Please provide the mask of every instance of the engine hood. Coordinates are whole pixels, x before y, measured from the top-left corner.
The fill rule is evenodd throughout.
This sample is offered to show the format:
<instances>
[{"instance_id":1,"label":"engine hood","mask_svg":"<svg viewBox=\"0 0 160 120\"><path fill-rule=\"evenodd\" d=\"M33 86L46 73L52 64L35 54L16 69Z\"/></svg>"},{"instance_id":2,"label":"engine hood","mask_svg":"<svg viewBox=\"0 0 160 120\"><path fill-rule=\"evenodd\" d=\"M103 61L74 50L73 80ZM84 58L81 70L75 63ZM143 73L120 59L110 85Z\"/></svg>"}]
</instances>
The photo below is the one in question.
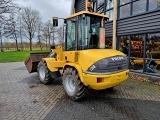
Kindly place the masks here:
<instances>
[{"instance_id":1,"label":"engine hood","mask_svg":"<svg viewBox=\"0 0 160 120\"><path fill-rule=\"evenodd\" d=\"M110 49L89 49L91 50L87 50L79 51L78 63L81 65L83 71L85 71L92 65L96 62L102 59L107 58L113 57L116 56L124 56L126 55L121 52L116 50Z\"/></svg>"}]
</instances>

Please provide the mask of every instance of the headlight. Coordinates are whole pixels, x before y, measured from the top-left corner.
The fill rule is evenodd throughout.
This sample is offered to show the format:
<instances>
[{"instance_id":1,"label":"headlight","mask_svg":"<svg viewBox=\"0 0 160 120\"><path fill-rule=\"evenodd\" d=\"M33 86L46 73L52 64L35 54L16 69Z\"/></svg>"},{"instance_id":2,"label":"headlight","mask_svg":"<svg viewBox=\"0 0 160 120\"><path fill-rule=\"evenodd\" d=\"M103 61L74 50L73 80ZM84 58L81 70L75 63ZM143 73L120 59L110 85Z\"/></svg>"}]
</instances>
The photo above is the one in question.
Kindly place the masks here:
<instances>
[{"instance_id":1,"label":"headlight","mask_svg":"<svg viewBox=\"0 0 160 120\"><path fill-rule=\"evenodd\" d=\"M99 61L94 64L90 67L89 68L87 71L92 72L96 72L101 70L105 70L107 68L109 61L107 59L103 59Z\"/></svg>"}]
</instances>

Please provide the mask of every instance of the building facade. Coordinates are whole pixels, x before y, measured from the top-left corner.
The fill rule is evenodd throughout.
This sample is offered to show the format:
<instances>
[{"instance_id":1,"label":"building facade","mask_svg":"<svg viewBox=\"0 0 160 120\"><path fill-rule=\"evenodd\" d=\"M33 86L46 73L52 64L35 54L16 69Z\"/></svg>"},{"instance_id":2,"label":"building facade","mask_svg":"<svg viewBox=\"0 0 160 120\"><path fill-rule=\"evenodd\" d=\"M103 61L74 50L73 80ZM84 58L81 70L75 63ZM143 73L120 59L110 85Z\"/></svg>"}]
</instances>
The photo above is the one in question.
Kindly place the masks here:
<instances>
[{"instance_id":1,"label":"building facade","mask_svg":"<svg viewBox=\"0 0 160 120\"><path fill-rule=\"evenodd\" d=\"M114 48L114 45L118 51L119 50L120 50L128 55L129 61L129 67L131 71L138 72L145 74L149 74L153 75L160 76L160 0L93 0L95 1L95 5L94 10L97 12L108 15L109 17L108 23L107 21L105 25L106 33L106 47L110 49L110 48ZM76 0L73 2L73 6L74 12L78 12L86 9L86 0Z\"/></svg>"}]
</instances>

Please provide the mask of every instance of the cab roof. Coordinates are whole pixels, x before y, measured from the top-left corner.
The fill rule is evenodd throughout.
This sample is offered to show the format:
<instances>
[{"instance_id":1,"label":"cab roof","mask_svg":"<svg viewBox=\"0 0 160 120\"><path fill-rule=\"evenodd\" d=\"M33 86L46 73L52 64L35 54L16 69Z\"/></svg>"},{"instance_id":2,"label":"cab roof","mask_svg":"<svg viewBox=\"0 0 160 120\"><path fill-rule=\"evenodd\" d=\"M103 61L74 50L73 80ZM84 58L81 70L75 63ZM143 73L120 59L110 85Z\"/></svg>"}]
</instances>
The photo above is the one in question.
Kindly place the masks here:
<instances>
[{"instance_id":1,"label":"cab roof","mask_svg":"<svg viewBox=\"0 0 160 120\"><path fill-rule=\"evenodd\" d=\"M86 14L90 15L102 17L107 19L110 18L106 15L98 13L86 11L80 11L82 12L75 13L71 15L66 18L65 19L65 20L68 19L72 18L76 16L83 15L81 14L85 14L88 15Z\"/></svg>"}]
</instances>

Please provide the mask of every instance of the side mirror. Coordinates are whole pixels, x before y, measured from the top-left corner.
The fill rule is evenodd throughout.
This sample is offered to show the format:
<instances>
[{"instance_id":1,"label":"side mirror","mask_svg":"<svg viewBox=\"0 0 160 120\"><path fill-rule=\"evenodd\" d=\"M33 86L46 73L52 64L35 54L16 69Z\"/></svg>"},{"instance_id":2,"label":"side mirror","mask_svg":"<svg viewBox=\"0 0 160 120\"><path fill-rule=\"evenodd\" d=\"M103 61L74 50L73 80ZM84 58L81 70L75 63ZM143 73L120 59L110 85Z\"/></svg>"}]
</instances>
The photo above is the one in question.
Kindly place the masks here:
<instances>
[{"instance_id":1,"label":"side mirror","mask_svg":"<svg viewBox=\"0 0 160 120\"><path fill-rule=\"evenodd\" d=\"M58 26L58 17L53 17L53 26L56 27Z\"/></svg>"}]
</instances>

